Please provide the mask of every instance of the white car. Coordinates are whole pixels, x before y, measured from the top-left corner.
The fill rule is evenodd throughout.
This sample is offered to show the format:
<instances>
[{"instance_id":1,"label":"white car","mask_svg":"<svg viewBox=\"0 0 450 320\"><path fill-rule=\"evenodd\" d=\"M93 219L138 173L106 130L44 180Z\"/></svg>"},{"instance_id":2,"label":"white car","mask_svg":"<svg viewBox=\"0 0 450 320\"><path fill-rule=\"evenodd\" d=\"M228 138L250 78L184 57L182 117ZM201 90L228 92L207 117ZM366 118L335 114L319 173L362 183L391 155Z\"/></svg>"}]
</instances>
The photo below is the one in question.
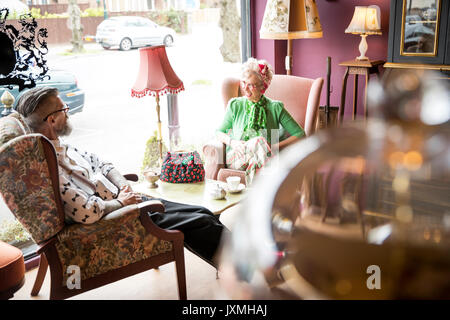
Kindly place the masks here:
<instances>
[{"instance_id":1,"label":"white car","mask_svg":"<svg viewBox=\"0 0 450 320\"><path fill-rule=\"evenodd\" d=\"M163 27L146 18L134 16L121 16L117 17L113 17L105 20L98 25L95 38L96 42L102 45L103 48L108 49L119 46L120 50L128 50L134 47L138 47L150 45L159 45L163 44L167 46L172 46L174 42L176 32L172 29L167 27Z\"/></svg>"}]
</instances>

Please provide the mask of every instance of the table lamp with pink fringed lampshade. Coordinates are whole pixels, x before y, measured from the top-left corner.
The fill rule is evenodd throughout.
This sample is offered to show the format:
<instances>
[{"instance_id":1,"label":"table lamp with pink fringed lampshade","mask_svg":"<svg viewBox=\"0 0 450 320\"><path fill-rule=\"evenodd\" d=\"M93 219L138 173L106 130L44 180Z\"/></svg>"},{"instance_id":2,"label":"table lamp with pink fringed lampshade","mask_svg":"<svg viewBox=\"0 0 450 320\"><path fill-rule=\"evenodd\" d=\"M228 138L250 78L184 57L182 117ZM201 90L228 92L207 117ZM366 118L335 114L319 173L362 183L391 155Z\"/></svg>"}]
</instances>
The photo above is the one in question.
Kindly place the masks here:
<instances>
[{"instance_id":1,"label":"table lamp with pink fringed lampshade","mask_svg":"<svg viewBox=\"0 0 450 320\"><path fill-rule=\"evenodd\" d=\"M165 94L176 94L185 89L183 83L178 77L172 68L168 59L164 45L147 47L139 49L140 57L140 66L137 79L131 91L131 96L140 98L149 95L156 97L156 107L158 123L158 138L160 158L160 164L162 161L162 134L161 127L159 97Z\"/></svg>"}]
</instances>

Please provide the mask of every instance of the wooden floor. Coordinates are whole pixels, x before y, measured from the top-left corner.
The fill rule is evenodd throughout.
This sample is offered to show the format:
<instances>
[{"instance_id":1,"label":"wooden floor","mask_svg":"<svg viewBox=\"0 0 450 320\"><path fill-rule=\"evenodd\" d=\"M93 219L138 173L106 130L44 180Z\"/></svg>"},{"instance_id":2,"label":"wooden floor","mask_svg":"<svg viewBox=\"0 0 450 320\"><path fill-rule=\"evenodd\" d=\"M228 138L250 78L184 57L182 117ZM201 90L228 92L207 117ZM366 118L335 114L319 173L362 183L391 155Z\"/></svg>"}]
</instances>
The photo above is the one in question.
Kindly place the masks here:
<instances>
[{"instance_id":1,"label":"wooden floor","mask_svg":"<svg viewBox=\"0 0 450 320\"><path fill-rule=\"evenodd\" d=\"M178 297L175 268L174 262L162 266L159 270L150 270L85 293L69 298L76 300L80 299L85 300L93 300L97 299L108 300L176 300ZM185 249L186 275L187 289L188 299L195 299L199 300L212 299L218 299L220 292L219 280L216 279L216 273L215 269ZM49 271L47 274L42 288L38 297L31 297L30 294L37 272L37 268L26 273L25 285L15 294L13 299L24 300L24 299L39 300L49 300L50 278Z\"/></svg>"},{"instance_id":2,"label":"wooden floor","mask_svg":"<svg viewBox=\"0 0 450 320\"><path fill-rule=\"evenodd\" d=\"M256 275L250 284L246 283L240 283L236 286L234 279L227 278L226 265L219 274L219 279L216 279L216 269L211 266L187 250L185 250L187 296L188 300L267 299L298 299L300 295L304 299L325 299L306 284L301 284L302 292L293 292L288 288L292 288L288 282L278 284L275 275ZM157 270L150 270L122 280L76 296L69 299L80 300L178 300L175 266L174 262L162 266ZM15 294L13 300L49 300L50 276L48 271L41 290L39 296L31 298L30 294L37 272L37 268L26 273L25 285ZM313 230L324 232L334 236L349 236L353 238L361 238L361 230L358 225L342 226L332 226L305 219L301 224ZM234 221L239 215L241 206L237 205L223 212L219 219L232 231ZM268 285L267 279L275 279L276 286ZM229 288L232 282L234 287Z\"/></svg>"}]
</instances>

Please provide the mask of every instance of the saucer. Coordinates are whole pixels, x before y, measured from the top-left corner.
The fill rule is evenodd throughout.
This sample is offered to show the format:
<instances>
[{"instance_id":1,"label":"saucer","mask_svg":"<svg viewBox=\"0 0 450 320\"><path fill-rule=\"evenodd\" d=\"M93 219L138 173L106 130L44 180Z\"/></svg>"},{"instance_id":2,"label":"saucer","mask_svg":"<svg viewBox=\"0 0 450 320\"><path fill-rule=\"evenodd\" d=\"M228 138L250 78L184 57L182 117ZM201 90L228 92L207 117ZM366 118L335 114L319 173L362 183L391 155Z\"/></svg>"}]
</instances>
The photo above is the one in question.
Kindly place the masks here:
<instances>
[{"instance_id":1,"label":"saucer","mask_svg":"<svg viewBox=\"0 0 450 320\"><path fill-rule=\"evenodd\" d=\"M232 193L238 193L244 190L245 189L245 185L241 183L242 184L239 184L238 188L234 190L231 190L227 184L225 187L227 191L227 192Z\"/></svg>"}]
</instances>

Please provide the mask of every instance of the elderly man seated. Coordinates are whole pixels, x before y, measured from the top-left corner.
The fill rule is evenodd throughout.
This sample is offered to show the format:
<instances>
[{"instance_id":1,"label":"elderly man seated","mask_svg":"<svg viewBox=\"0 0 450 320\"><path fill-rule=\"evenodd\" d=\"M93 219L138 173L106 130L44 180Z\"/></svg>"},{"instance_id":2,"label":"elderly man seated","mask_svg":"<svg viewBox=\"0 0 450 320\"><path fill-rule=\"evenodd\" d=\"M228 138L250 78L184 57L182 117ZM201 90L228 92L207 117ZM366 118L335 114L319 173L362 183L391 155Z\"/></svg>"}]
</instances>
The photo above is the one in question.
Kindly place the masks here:
<instances>
[{"instance_id":1,"label":"elderly man seated","mask_svg":"<svg viewBox=\"0 0 450 320\"><path fill-rule=\"evenodd\" d=\"M66 220L69 223L93 224L109 213L123 206L135 204L149 199L134 191L127 181L114 166L111 162L102 161L97 155L74 148L62 142L59 137L69 135L72 129L67 112L68 108L59 97L57 88L42 87L32 89L23 94L17 103L17 111L23 116L26 123L32 131L42 134L50 140L55 148L59 166L59 177L61 196L63 201ZM152 212L148 213L155 224L162 228L181 230L184 234L185 246L194 253L217 268L215 257L220 244L221 237L229 231L214 214L204 207L172 202L162 199L156 199L161 201L165 207L165 212Z\"/></svg>"}]
</instances>

